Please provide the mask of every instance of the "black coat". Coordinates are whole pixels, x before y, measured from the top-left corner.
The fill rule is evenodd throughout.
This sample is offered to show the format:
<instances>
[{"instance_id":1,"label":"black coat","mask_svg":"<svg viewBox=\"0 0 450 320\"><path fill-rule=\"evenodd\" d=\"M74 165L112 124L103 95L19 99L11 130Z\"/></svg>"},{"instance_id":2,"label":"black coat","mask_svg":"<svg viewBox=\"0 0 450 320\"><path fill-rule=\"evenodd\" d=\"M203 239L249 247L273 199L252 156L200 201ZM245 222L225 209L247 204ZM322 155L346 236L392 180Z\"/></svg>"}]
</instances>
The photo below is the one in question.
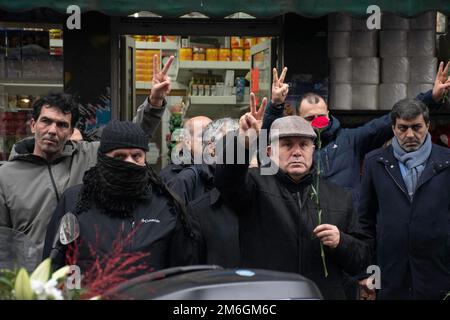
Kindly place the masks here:
<instances>
[{"instance_id":1,"label":"black coat","mask_svg":"<svg viewBox=\"0 0 450 320\"><path fill-rule=\"evenodd\" d=\"M238 218L236 214L222 199L218 190L214 188L209 192L190 203L187 209L189 215L193 221L193 230L198 236L198 241L197 245L198 251L199 264L212 264L219 265L226 268L232 268L240 266L239 231Z\"/></svg>"},{"instance_id":2,"label":"black coat","mask_svg":"<svg viewBox=\"0 0 450 320\"><path fill-rule=\"evenodd\" d=\"M344 299L343 271L353 275L360 272L367 263L367 245L356 238L360 235L356 216L353 211L352 198L350 193L322 179L320 181L320 199L322 210L322 223L335 224L341 232L341 238L338 247L331 250L325 249L326 258L329 275L325 278L321 260L319 240L313 236L313 230L318 224L316 205L311 198L311 176L307 176L300 183L296 183L280 171L275 175L261 175L259 167L248 169L248 164L217 164L216 168L215 183L225 200L239 216L240 245L242 266L298 273L311 279L317 284L324 297L330 299Z\"/></svg>"},{"instance_id":3,"label":"black coat","mask_svg":"<svg viewBox=\"0 0 450 320\"><path fill-rule=\"evenodd\" d=\"M392 145L385 149L376 150L367 155L366 159L361 191L361 200L359 209L361 225L365 231L375 243L376 256L373 263L379 265L381 273L381 289L377 297L384 299L443 299L450 290L450 150L433 144L430 156L425 168L420 177L417 188L411 202L407 193L398 162L394 157Z\"/></svg>"},{"instance_id":4,"label":"black coat","mask_svg":"<svg viewBox=\"0 0 450 320\"><path fill-rule=\"evenodd\" d=\"M195 164L184 168L175 176L171 180L167 182L167 186L181 198L187 206L192 201L202 196L207 192L214 188L214 166L206 164Z\"/></svg>"},{"instance_id":5,"label":"black coat","mask_svg":"<svg viewBox=\"0 0 450 320\"><path fill-rule=\"evenodd\" d=\"M125 239L133 232L131 239L124 247L124 252L145 252L151 254L144 260L149 266L149 270L157 270L178 265L184 265L193 263L193 251L187 230L181 222L180 214L166 195L156 186L152 185L148 190L147 194L142 197L139 204L134 211L131 218L125 219L107 216L94 206L85 211L78 214L80 230L80 235L77 241L79 249L79 255L77 263L82 270L91 266L94 258L89 250L89 246L92 246L100 257L104 257L113 251L113 241L121 239ZM68 189L64 192L52 217L47 230L43 258L50 256L52 245L62 217L67 212L74 212L81 186L79 185ZM62 252L54 262L54 267L59 267L65 264L65 253L68 247L63 247Z\"/></svg>"},{"instance_id":6,"label":"black coat","mask_svg":"<svg viewBox=\"0 0 450 320\"><path fill-rule=\"evenodd\" d=\"M166 183L175 177L185 168L189 166L190 165L178 164L170 164L165 167L159 172L159 176L164 183Z\"/></svg>"}]
</instances>

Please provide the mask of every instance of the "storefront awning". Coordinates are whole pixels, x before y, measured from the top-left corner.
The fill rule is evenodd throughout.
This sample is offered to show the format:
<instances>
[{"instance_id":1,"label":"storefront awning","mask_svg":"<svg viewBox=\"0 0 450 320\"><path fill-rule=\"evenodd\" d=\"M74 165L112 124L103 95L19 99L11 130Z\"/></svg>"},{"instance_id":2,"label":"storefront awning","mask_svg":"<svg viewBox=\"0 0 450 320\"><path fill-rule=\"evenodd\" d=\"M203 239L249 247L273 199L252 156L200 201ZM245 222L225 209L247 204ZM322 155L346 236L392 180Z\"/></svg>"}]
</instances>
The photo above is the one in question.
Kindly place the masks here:
<instances>
[{"instance_id":1,"label":"storefront awning","mask_svg":"<svg viewBox=\"0 0 450 320\"><path fill-rule=\"evenodd\" d=\"M142 11L148 11L164 17L178 17L191 12L199 12L209 17L222 18L237 12L243 12L259 18L272 17L291 12L306 16L317 17L333 12L346 12L355 15L365 15L368 7L372 5L378 5L382 12L389 12L405 16L413 16L429 10L437 10L446 14L450 14L450 0L444 0L336 0L183 0L77 0L0 0L0 8L7 11L26 11L40 7L53 9L65 13L69 5L79 5L81 12L98 11L108 15L125 16Z\"/></svg>"}]
</instances>

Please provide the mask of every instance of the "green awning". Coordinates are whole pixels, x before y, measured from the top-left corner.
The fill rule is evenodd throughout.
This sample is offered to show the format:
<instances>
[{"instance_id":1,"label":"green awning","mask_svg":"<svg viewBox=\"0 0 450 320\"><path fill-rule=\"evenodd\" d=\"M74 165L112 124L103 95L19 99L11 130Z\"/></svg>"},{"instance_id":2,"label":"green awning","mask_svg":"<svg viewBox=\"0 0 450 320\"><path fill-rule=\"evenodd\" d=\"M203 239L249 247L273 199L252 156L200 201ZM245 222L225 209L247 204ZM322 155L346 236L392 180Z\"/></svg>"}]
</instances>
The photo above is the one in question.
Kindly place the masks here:
<instances>
[{"instance_id":1,"label":"green awning","mask_svg":"<svg viewBox=\"0 0 450 320\"><path fill-rule=\"evenodd\" d=\"M325 15L332 12L346 12L355 15L365 15L369 5L378 5L382 12L389 12L405 16L413 16L431 10L437 10L450 15L450 0L342 0L183 0L74 0L0 0L0 8L7 11L26 11L41 7L55 10L65 13L68 6L76 4L81 8L81 12L98 11L110 15L125 16L142 11L148 11L166 17L178 17L191 12L199 12L209 17L221 18L237 12L244 12L256 17L272 17L291 12L313 17Z\"/></svg>"}]
</instances>

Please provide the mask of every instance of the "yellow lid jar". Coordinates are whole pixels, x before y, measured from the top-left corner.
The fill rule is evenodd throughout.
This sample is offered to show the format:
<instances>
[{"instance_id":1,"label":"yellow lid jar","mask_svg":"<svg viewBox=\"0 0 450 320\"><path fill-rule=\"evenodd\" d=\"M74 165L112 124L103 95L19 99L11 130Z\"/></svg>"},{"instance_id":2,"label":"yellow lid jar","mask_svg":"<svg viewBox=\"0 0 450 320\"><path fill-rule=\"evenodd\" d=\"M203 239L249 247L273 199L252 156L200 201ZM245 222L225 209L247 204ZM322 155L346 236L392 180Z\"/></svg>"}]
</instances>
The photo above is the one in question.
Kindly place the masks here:
<instances>
[{"instance_id":1,"label":"yellow lid jar","mask_svg":"<svg viewBox=\"0 0 450 320\"><path fill-rule=\"evenodd\" d=\"M219 57L219 50L216 48L207 48L206 51L206 60L209 61L217 61Z\"/></svg>"},{"instance_id":2,"label":"yellow lid jar","mask_svg":"<svg viewBox=\"0 0 450 320\"><path fill-rule=\"evenodd\" d=\"M235 61L243 61L244 55L243 49L239 48L234 48L231 53L232 59L230 60Z\"/></svg>"},{"instance_id":3,"label":"yellow lid jar","mask_svg":"<svg viewBox=\"0 0 450 320\"><path fill-rule=\"evenodd\" d=\"M219 50L219 60L222 61L231 61L231 50L228 48L222 48L220 49Z\"/></svg>"},{"instance_id":4,"label":"yellow lid jar","mask_svg":"<svg viewBox=\"0 0 450 320\"><path fill-rule=\"evenodd\" d=\"M245 49L244 52L244 61L250 61L251 59L251 53L250 49Z\"/></svg>"},{"instance_id":5,"label":"yellow lid jar","mask_svg":"<svg viewBox=\"0 0 450 320\"><path fill-rule=\"evenodd\" d=\"M180 48L179 51L179 57L180 61L191 61L193 57L192 48Z\"/></svg>"},{"instance_id":6,"label":"yellow lid jar","mask_svg":"<svg viewBox=\"0 0 450 320\"><path fill-rule=\"evenodd\" d=\"M206 58L206 56L204 48L200 48L196 47L193 50L193 60L196 61L204 61Z\"/></svg>"}]
</instances>

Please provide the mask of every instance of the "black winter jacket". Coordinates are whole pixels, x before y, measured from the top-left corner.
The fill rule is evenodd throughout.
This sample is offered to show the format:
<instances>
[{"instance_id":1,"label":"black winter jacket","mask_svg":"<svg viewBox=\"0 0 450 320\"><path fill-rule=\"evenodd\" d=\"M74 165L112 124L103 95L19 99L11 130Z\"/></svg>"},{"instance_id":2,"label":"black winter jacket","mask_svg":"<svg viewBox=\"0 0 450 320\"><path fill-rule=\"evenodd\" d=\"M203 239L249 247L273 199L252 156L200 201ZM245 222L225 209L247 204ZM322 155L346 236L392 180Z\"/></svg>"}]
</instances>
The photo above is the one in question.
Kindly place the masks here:
<instances>
[{"instance_id":1,"label":"black winter jacket","mask_svg":"<svg viewBox=\"0 0 450 320\"><path fill-rule=\"evenodd\" d=\"M143 196L132 217L128 219L114 218L101 213L95 206L82 213L78 214L80 229L80 235L77 240L79 251L77 264L82 270L91 266L94 259L88 247L92 246L101 258L112 252L113 242L123 240L133 232L135 233L130 237L131 241L125 243L124 252L145 252L150 254L145 261L151 267L146 271L157 270L178 265L186 265L194 263L193 259L190 235L181 220L181 215L166 195L156 186L152 184L149 188L147 194ZM74 211L82 185L78 185L67 190L63 195L52 217L47 231L43 258L49 257L54 239L62 217L65 213ZM65 265L65 254L67 247L63 247L62 252L54 263L54 267L59 267Z\"/></svg>"},{"instance_id":2,"label":"black winter jacket","mask_svg":"<svg viewBox=\"0 0 450 320\"><path fill-rule=\"evenodd\" d=\"M181 198L187 206L192 201L198 198L214 188L214 166L206 164L197 164L186 167L173 178L167 182L167 186Z\"/></svg>"},{"instance_id":3,"label":"black winter jacket","mask_svg":"<svg viewBox=\"0 0 450 320\"><path fill-rule=\"evenodd\" d=\"M297 184L280 170L276 175L260 175L260 168L249 168L247 164L234 164L216 165L215 183L228 205L232 207L239 216L240 249L243 266L297 273L309 278L315 282L326 299L344 299L343 271L353 275L361 272L368 262L368 246L358 238L362 237L353 208L352 197L350 193L323 179L320 180L320 200L322 209L322 223L336 225L340 231L340 242L337 248L333 249L324 248L329 275L325 279L320 252L320 242L313 234L313 230L318 224L317 207L311 197L312 176L308 175ZM231 140L229 134L226 139Z\"/></svg>"},{"instance_id":4,"label":"black winter jacket","mask_svg":"<svg viewBox=\"0 0 450 320\"><path fill-rule=\"evenodd\" d=\"M187 209L189 215L193 222L193 229L196 234L199 263L202 264L210 264L219 265L226 268L234 268L240 266L239 232L238 217L234 211L224 202L218 190L215 188L190 203Z\"/></svg>"}]
</instances>

